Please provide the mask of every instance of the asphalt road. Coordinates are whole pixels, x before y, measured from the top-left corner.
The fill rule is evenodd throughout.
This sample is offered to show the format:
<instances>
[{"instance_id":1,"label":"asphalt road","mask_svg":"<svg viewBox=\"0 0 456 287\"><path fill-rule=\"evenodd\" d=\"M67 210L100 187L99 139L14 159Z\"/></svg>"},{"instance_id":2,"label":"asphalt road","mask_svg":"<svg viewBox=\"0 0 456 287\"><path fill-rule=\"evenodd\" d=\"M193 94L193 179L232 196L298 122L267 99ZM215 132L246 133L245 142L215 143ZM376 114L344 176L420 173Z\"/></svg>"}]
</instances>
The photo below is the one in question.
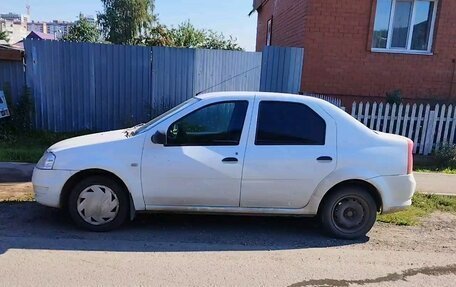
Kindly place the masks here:
<instances>
[{"instance_id":1,"label":"asphalt road","mask_svg":"<svg viewBox=\"0 0 456 287\"><path fill-rule=\"evenodd\" d=\"M436 173L425 173L419 172L421 173L414 173L415 178L417 183L417 191L424 193L438 194L447 195L456 195L456 175L452 174Z\"/></svg>"},{"instance_id":2,"label":"asphalt road","mask_svg":"<svg viewBox=\"0 0 456 287\"><path fill-rule=\"evenodd\" d=\"M36 164L24 163L0 162L0 183L14 183L27 182L31 181L33 170Z\"/></svg>"},{"instance_id":3,"label":"asphalt road","mask_svg":"<svg viewBox=\"0 0 456 287\"><path fill-rule=\"evenodd\" d=\"M349 241L330 239L320 234L317 223L313 220L296 218L241 217L186 215L141 215L135 221L119 230L108 233L91 233L76 229L64 213L29 202L25 203L0 203L0 286L123 286L127 285L164 286L372 286L453 286L456 281L456 217L442 217L421 227L409 228L377 224L369 236L357 241Z\"/></svg>"}]
</instances>

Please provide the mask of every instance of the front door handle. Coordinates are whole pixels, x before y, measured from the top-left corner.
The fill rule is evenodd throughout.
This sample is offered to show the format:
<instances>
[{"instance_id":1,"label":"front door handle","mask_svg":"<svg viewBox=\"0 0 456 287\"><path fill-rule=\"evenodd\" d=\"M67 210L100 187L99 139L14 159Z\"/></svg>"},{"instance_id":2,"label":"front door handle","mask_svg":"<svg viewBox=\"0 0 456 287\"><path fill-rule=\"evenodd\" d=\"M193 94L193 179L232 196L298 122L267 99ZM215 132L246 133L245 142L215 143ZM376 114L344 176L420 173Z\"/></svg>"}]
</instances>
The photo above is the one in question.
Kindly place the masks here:
<instances>
[{"instance_id":1,"label":"front door handle","mask_svg":"<svg viewBox=\"0 0 456 287\"><path fill-rule=\"evenodd\" d=\"M332 157L328 156L320 156L322 157L318 157L317 160L318 161L331 161L333 160Z\"/></svg>"},{"instance_id":2,"label":"front door handle","mask_svg":"<svg viewBox=\"0 0 456 287\"><path fill-rule=\"evenodd\" d=\"M222 162L227 163L237 163L238 161L238 159L233 157L226 157L228 158L224 158L222 161Z\"/></svg>"}]
</instances>

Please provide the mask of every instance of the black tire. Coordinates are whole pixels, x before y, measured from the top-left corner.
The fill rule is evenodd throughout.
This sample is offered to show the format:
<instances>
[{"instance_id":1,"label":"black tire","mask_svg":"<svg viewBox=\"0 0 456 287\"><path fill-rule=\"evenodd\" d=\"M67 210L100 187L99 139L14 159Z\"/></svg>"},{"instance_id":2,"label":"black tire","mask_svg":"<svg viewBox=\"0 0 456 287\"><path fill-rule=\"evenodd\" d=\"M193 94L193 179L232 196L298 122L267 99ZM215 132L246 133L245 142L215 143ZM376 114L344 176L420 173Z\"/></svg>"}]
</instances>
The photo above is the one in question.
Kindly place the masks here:
<instances>
[{"instance_id":1,"label":"black tire","mask_svg":"<svg viewBox=\"0 0 456 287\"><path fill-rule=\"evenodd\" d=\"M356 239L365 236L373 226L376 220L377 212L377 206L375 200L369 192L360 186L346 186L332 192L325 198L320 213L321 221L324 229L330 236L342 239Z\"/></svg>"},{"instance_id":2,"label":"black tire","mask_svg":"<svg viewBox=\"0 0 456 287\"><path fill-rule=\"evenodd\" d=\"M120 184L117 181L105 176L91 176L82 180L74 186L69 196L68 203L68 211L73 221L80 227L91 231L100 232L110 231L119 227L127 220L129 212L129 202L128 191ZM115 214L109 222L103 223L98 222L96 223L90 223L85 220L78 210L78 202L82 202L84 200L79 197L82 192L92 186L101 186L109 188L116 195L114 196L109 192L111 197L116 199L118 203L114 209ZM101 190L105 191L106 189L102 188ZM84 210L80 211L84 213Z\"/></svg>"}]
</instances>

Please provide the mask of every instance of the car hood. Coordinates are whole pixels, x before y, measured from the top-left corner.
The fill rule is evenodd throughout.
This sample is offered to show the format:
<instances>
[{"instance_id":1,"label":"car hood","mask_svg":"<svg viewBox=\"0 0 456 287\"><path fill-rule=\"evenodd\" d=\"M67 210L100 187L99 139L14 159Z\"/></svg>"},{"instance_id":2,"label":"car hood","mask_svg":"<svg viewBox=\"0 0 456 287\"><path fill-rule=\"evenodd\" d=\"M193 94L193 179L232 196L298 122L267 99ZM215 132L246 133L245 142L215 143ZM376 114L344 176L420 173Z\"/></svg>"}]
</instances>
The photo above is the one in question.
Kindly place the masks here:
<instances>
[{"instance_id":1,"label":"car hood","mask_svg":"<svg viewBox=\"0 0 456 287\"><path fill-rule=\"evenodd\" d=\"M58 152L64 150L82 147L102 144L114 142L123 140L127 139L125 133L125 129L119 130L99 133L82 136L72 138L64 140L53 145L48 149L51 152Z\"/></svg>"}]
</instances>

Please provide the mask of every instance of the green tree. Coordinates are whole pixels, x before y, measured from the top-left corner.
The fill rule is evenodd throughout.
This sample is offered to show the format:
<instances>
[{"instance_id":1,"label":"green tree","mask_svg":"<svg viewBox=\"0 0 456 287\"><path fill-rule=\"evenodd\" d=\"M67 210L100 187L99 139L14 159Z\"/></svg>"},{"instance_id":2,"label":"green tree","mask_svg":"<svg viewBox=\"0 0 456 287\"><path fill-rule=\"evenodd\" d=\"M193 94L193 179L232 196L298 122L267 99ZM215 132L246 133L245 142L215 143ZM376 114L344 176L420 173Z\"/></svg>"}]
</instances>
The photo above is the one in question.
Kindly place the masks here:
<instances>
[{"instance_id":1,"label":"green tree","mask_svg":"<svg viewBox=\"0 0 456 287\"><path fill-rule=\"evenodd\" d=\"M7 43L9 42L9 38L7 32L5 31L0 31L0 41L3 40L7 42Z\"/></svg>"},{"instance_id":2,"label":"green tree","mask_svg":"<svg viewBox=\"0 0 456 287\"><path fill-rule=\"evenodd\" d=\"M68 34L63 37L63 40L67 41L78 42L98 42L100 39L100 32L96 26L96 25L92 23L85 18L80 16L80 20L76 22L74 26L71 27Z\"/></svg>"},{"instance_id":3,"label":"green tree","mask_svg":"<svg viewBox=\"0 0 456 287\"><path fill-rule=\"evenodd\" d=\"M206 35L205 31L196 28L188 21L181 24L176 28L169 29L169 33L174 47L197 48L202 48L206 40Z\"/></svg>"},{"instance_id":4,"label":"green tree","mask_svg":"<svg viewBox=\"0 0 456 287\"><path fill-rule=\"evenodd\" d=\"M169 29L168 31L169 37L171 41L170 46L176 47L195 48L214 49L231 50L235 50L239 51L244 50L236 43L236 39L232 37L225 37L222 33L218 33L211 30L199 29L195 27L188 21L181 24L176 28Z\"/></svg>"},{"instance_id":5,"label":"green tree","mask_svg":"<svg viewBox=\"0 0 456 287\"><path fill-rule=\"evenodd\" d=\"M230 35L227 39L223 34L224 33L218 33L211 30L207 30L209 31L206 31L206 37L205 42L202 48L209 49L233 50L238 51L242 51L243 49L238 44L236 39L231 36Z\"/></svg>"},{"instance_id":6,"label":"green tree","mask_svg":"<svg viewBox=\"0 0 456 287\"><path fill-rule=\"evenodd\" d=\"M101 0L104 7L103 13L98 13L98 22L107 41L117 44L131 44L135 43L135 39L144 35L145 31L149 30L151 26L155 21L157 17L152 13L155 6L153 0Z\"/></svg>"},{"instance_id":7,"label":"green tree","mask_svg":"<svg viewBox=\"0 0 456 287\"><path fill-rule=\"evenodd\" d=\"M173 40L166 26L159 24L157 24L150 28L149 32L148 30L147 36L140 36L136 38L134 44L138 45L155 46L163 46L170 47L174 46Z\"/></svg>"}]
</instances>

